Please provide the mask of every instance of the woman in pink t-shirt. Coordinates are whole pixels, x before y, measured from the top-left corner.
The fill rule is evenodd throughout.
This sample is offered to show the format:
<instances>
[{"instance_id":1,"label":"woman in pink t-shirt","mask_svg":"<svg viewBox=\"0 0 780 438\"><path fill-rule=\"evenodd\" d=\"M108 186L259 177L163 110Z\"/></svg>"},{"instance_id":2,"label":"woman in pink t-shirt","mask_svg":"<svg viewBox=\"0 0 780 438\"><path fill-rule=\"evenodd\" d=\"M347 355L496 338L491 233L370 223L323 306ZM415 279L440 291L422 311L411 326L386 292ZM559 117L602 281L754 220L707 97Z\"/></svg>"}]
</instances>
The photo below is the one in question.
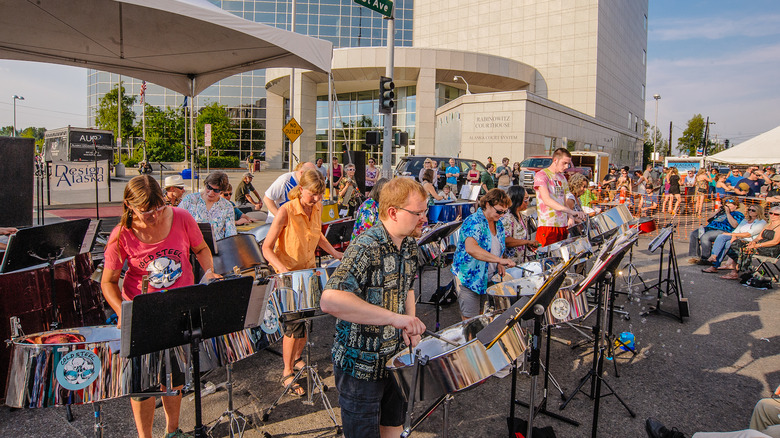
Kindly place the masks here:
<instances>
[{"instance_id":1,"label":"woman in pink t-shirt","mask_svg":"<svg viewBox=\"0 0 780 438\"><path fill-rule=\"evenodd\" d=\"M119 224L112 232L105 250L104 269L101 284L104 297L121 321L121 304L123 300L131 300L137 295L141 294L143 277L147 276L149 281L147 293L192 285L194 280L188 253L193 252L209 278L216 277L212 272L213 266L212 256L196 223L190 214L176 207L166 206L162 191L155 179L147 175L142 175L129 180L124 192L124 211ZM154 416L155 402L153 398L132 398L131 403L139 436L151 436ZM166 414L168 434L181 433L178 427L181 395L163 397L163 406ZM183 385L183 374L170 370L175 375L173 389L180 389ZM126 260L128 265L121 291L118 284L121 271Z\"/></svg>"}]
</instances>

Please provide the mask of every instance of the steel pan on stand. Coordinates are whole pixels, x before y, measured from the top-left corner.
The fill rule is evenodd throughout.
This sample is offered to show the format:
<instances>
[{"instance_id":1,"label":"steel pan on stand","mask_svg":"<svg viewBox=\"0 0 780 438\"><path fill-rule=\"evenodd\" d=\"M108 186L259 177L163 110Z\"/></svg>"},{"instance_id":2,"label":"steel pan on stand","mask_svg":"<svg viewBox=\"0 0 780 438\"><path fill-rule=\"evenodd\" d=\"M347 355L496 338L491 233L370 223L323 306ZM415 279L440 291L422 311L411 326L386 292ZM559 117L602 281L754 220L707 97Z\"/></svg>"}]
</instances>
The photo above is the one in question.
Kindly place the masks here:
<instances>
[{"instance_id":1,"label":"steel pan on stand","mask_svg":"<svg viewBox=\"0 0 780 438\"><path fill-rule=\"evenodd\" d=\"M144 355L136 362L119 356L120 332L115 326L95 326L51 331L16 338L10 341L13 349L8 386L6 390L6 405L19 408L37 408L97 402L142 392L155 387L164 382L160 373L163 362L163 352Z\"/></svg>"},{"instance_id":2,"label":"steel pan on stand","mask_svg":"<svg viewBox=\"0 0 780 438\"><path fill-rule=\"evenodd\" d=\"M270 290L275 300L275 304L280 316L302 312L308 312L312 313L319 308L319 302L328 278L326 268L317 268L292 271L271 276L267 286Z\"/></svg>"},{"instance_id":3,"label":"steel pan on stand","mask_svg":"<svg viewBox=\"0 0 780 438\"><path fill-rule=\"evenodd\" d=\"M586 237L575 237L566 239L547 246L538 248L536 253L538 258L555 257L561 258L564 261L568 261L576 255L584 251L590 252L592 249L590 242Z\"/></svg>"}]
</instances>

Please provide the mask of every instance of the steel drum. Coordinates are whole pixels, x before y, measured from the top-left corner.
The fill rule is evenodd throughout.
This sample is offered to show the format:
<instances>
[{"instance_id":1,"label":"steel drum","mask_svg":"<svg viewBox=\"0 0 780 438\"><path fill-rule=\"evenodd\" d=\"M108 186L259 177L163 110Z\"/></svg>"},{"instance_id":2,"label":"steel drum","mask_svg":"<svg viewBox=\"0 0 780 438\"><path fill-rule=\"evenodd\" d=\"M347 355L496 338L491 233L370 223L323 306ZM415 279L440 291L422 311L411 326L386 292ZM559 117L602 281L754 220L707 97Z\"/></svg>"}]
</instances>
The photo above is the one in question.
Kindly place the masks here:
<instances>
[{"instance_id":1,"label":"steel drum","mask_svg":"<svg viewBox=\"0 0 780 438\"><path fill-rule=\"evenodd\" d=\"M526 349L525 331L515 324L489 351L476 337L477 333L487 326L498 314L489 314L475 317L452 326L439 332L440 336L457 344L456 346L434 337L424 337L414 350L428 357L428 362L421 369L421 376L417 379L419 391L416 395L417 400L437 399L443 395L463 391L482 382L521 356ZM404 397L407 401L411 393L411 386L416 367L407 347L389 359L386 366Z\"/></svg>"},{"instance_id":2,"label":"steel drum","mask_svg":"<svg viewBox=\"0 0 780 438\"><path fill-rule=\"evenodd\" d=\"M525 269L512 271L512 273L520 272L520 276L504 282L498 283L487 288L488 302L489 309L502 312L508 309L517 301L520 296L526 296L534 295L544 283L546 278L542 271L540 262L528 262L518 266ZM510 273L511 268L506 271Z\"/></svg>"},{"instance_id":3,"label":"steel drum","mask_svg":"<svg viewBox=\"0 0 780 438\"><path fill-rule=\"evenodd\" d=\"M20 408L36 408L97 402L140 392L157 386L164 381L160 375L164 354L160 352L144 355L136 360L119 357L120 330L113 326L95 326L51 331L16 338L10 341L13 349L5 402L8 406Z\"/></svg>"},{"instance_id":4,"label":"steel drum","mask_svg":"<svg viewBox=\"0 0 780 438\"><path fill-rule=\"evenodd\" d=\"M657 225L655 219L651 217L642 217L633 220L630 222L628 224L630 228L638 227L641 234L651 233L657 229Z\"/></svg>"},{"instance_id":5,"label":"steel drum","mask_svg":"<svg viewBox=\"0 0 780 438\"><path fill-rule=\"evenodd\" d=\"M326 268L316 268L288 272L271 276L267 287L271 290L279 317L288 314L302 312L313 312L318 308L321 295L324 290L328 276Z\"/></svg>"},{"instance_id":6,"label":"steel drum","mask_svg":"<svg viewBox=\"0 0 780 438\"><path fill-rule=\"evenodd\" d=\"M579 284L585 277L575 273L567 273L562 285L555 297L547 308L545 315L546 324L556 324L563 323L578 319L584 316L589 310L586 294L575 295L576 290L575 286Z\"/></svg>"},{"instance_id":7,"label":"steel drum","mask_svg":"<svg viewBox=\"0 0 780 438\"><path fill-rule=\"evenodd\" d=\"M213 257L213 271L218 274L222 275L233 274L233 267L238 267L241 272L251 269L258 265L267 264L263 256L259 245L254 236L247 234L237 234L217 241L217 248L218 254Z\"/></svg>"},{"instance_id":8,"label":"steel drum","mask_svg":"<svg viewBox=\"0 0 780 438\"><path fill-rule=\"evenodd\" d=\"M201 372L212 370L244 359L253 355L281 337L274 337L272 332L270 336L265 334L261 328L251 328L204 340L200 343L200 366ZM185 369L187 351L186 347L177 347L177 357L181 369ZM187 373L190 378L191 373Z\"/></svg>"},{"instance_id":9,"label":"steel drum","mask_svg":"<svg viewBox=\"0 0 780 438\"><path fill-rule=\"evenodd\" d=\"M426 266L433 263L444 252L441 247L440 243L436 242L437 243L430 243L418 246L418 262L419 266Z\"/></svg>"},{"instance_id":10,"label":"steel drum","mask_svg":"<svg viewBox=\"0 0 780 438\"><path fill-rule=\"evenodd\" d=\"M603 239L608 237L619 229L624 224L633 220L634 218L625 204L621 204L591 218L591 239Z\"/></svg>"},{"instance_id":11,"label":"steel drum","mask_svg":"<svg viewBox=\"0 0 780 438\"><path fill-rule=\"evenodd\" d=\"M261 245L269 231L272 224L268 224L252 223L254 224L244 225L237 227L239 234L248 234L254 236L255 241Z\"/></svg>"},{"instance_id":12,"label":"steel drum","mask_svg":"<svg viewBox=\"0 0 780 438\"><path fill-rule=\"evenodd\" d=\"M538 248L536 253L538 257L557 257L567 261L574 257L577 254L583 251L591 251L592 249L590 242L586 237L575 237L566 239L547 246Z\"/></svg>"}]
</instances>

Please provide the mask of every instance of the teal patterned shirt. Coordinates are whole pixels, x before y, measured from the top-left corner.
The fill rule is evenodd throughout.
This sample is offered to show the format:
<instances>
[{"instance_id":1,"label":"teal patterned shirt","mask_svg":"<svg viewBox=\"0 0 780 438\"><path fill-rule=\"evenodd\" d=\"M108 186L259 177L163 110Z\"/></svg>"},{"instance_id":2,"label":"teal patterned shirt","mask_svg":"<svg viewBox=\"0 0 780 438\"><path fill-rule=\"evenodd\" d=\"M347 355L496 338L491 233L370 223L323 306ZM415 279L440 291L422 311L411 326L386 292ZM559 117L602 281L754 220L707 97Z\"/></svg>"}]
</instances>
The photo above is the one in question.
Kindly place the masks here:
<instances>
[{"instance_id":1,"label":"teal patterned shirt","mask_svg":"<svg viewBox=\"0 0 780 438\"><path fill-rule=\"evenodd\" d=\"M487 219L481 207L462 223L451 270L453 274L457 276L462 285L474 292L481 295L486 293L487 288L489 263L475 259L465 251L465 242L468 237L473 237L481 249L491 252L492 238ZM504 227L501 221L496 221L497 235L500 247L500 252L502 256L506 248Z\"/></svg>"},{"instance_id":2,"label":"teal patterned shirt","mask_svg":"<svg viewBox=\"0 0 780 438\"><path fill-rule=\"evenodd\" d=\"M340 265L328 280L326 288L350 292L367 302L400 314L405 314L407 293L411 288L416 274L417 262L417 245L414 238L408 237L403 240L400 249L395 246L381 221L376 225L358 236L348 247ZM385 367L387 360L401 350L404 346L400 330L391 326L363 325L337 319L334 343L332 350L332 358L334 366L339 367L345 374L361 380L375 381L389 376Z\"/></svg>"}]
</instances>

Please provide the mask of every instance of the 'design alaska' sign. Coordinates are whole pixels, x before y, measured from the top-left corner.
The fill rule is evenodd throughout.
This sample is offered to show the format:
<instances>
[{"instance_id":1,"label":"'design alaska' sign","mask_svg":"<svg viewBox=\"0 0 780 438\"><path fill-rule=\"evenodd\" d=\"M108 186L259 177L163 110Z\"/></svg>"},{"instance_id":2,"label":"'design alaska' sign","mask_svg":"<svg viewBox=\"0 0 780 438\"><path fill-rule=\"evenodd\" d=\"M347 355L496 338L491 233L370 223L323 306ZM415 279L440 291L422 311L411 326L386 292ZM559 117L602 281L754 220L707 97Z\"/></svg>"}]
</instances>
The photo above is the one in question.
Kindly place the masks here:
<instances>
[{"instance_id":1,"label":"'design alaska' sign","mask_svg":"<svg viewBox=\"0 0 780 438\"><path fill-rule=\"evenodd\" d=\"M381 14L389 18L392 16L393 2L390 0L354 0L354 2L360 5L364 6Z\"/></svg>"}]
</instances>

